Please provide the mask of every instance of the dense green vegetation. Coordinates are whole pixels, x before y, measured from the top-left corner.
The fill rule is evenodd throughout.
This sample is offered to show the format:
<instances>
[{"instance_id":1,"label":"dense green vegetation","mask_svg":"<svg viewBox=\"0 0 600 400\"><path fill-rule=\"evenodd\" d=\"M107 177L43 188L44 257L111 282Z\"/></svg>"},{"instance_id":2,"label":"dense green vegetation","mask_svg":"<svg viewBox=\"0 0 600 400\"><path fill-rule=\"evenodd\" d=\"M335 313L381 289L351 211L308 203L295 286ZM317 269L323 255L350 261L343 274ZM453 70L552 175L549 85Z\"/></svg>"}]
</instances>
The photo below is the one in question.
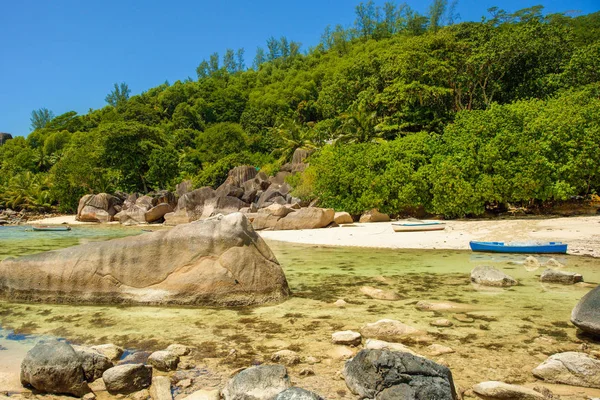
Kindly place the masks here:
<instances>
[{"instance_id":1,"label":"dense green vegetation","mask_svg":"<svg viewBox=\"0 0 600 400\"><path fill-rule=\"evenodd\" d=\"M351 28L326 27L320 44L302 54L300 44L284 38L268 38L266 49L258 48L252 68L245 68L244 51L228 49L222 58L216 53L197 67L198 79L166 83L130 98L127 84L116 85L106 98L108 106L79 116L74 111L55 117L46 108L32 112L32 133L26 138L17 137L0 147L0 206L38 210L56 207L63 211L75 210L79 197L87 193L118 190L145 192L172 187L183 179L192 179L196 186L221 184L229 169L240 164L251 164L275 173L298 147L316 149L303 175L290 178L297 195L307 198L320 197L322 204L355 213L374 207L391 214L418 209L451 217L482 214L486 208L564 200L571 196L598 193L600 186L600 13L576 17L560 14L544 15L541 6L510 13L494 8L483 22L453 23L454 6L435 0L426 16L418 14L405 5L362 3L356 8L356 20Z\"/></svg>"}]
</instances>

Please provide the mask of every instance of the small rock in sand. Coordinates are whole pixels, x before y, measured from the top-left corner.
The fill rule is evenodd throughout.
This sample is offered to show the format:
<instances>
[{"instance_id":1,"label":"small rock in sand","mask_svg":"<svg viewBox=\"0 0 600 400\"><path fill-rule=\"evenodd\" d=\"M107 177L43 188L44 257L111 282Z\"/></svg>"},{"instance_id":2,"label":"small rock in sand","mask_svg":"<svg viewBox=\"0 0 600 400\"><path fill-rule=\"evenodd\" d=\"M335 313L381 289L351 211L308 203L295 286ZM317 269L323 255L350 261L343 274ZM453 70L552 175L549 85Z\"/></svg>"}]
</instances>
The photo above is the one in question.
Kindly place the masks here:
<instances>
[{"instance_id":1,"label":"small rock in sand","mask_svg":"<svg viewBox=\"0 0 600 400\"><path fill-rule=\"evenodd\" d=\"M287 366L292 366L300 363L300 359L299 355L295 352L290 350L280 350L272 355L271 361L281 363Z\"/></svg>"},{"instance_id":2,"label":"small rock in sand","mask_svg":"<svg viewBox=\"0 0 600 400\"><path fill-rule=\"evenodd\" d=\"M332 342L335 344L346 345L353 346L360 345L362 337L360 333L347 330L349 331L342 331L336 332L332 334Z\"/></svg>"},{"instance_id":3,"label":"small rock in sand","mask_svg":"<svg viewBox=\"0 0 600 400\"><path fill-rule=\"evenodd\" d=\"M485 286L506 287L511 286L519 284L515 279L495 268L490 266L478 266L472 270L471 275L471 281L477 284Z\"/></svg>"},{"instance_id":4,"label":"small rock in sand","mask_svg":"<svg viewBox=\"0 0 600 400\"><path fill-rule=\"evenodd\" d=\"M179 357L175 354L168 351L156 351L150 355L148 359L148 363L158 370L163 371L171 371L177 369L179 362Z\"/></svg>"},{"instance_id":5,"label":"small rock in sand","mask_svg":"<svg viewBox=\"0 0 600 400\"><path fill-rule=\"evenodd\" d=\"M479 396L491 400L495 399L530 400L541 400L545 399L544 395L526 387L504 383L505 382L493 381L488 381L477 384L473 386L473 392Z\"/></svg>"},{"instance_id":6,"label":"small rock in sand","mask_svg":"<svg viewBox=\"0 0 600 400\"><path fill-rule=\"evenodd\" d=\"M430 325L437 327L449 327L453 326L453 324L450 320L446 319L438 319L436 320L431 322Z\"/></svg>"},{"instance_id":7,"label":"small rock in sand","mask_svg":"<svg viewBox=\"0 0 600 400\"><path fill-rule=\"evenodd\" d=\"M375 288L370 286L363 286L360 290L361 293L365 295L374 299L381 300L391 300L389 301L397 300L400 298L397 294L393 292Z\"/></svg>"},{"instance_id":8,"label":"small rock in sand","mask_svg":"<svg viewBox=\"0 0 600 400\"><path fill-rule=\"evenodd\" d=\"M341 308L346 306L347 304L347 302L346 301L342 299L338 299L334 304L336 306Z\"/></svg>"},{"instance_id":9,"label":"small rock in sand","mask_svg":"<svg viewBox=\"0 0 600 400\"><path fill-rule=\"evenodd\" d=\"M445 346L437 344L432 344L426 348L427 352L433 356L437 356L445 354L453 353L455 352L452 348Z\"/></svg>"}]
</instances>

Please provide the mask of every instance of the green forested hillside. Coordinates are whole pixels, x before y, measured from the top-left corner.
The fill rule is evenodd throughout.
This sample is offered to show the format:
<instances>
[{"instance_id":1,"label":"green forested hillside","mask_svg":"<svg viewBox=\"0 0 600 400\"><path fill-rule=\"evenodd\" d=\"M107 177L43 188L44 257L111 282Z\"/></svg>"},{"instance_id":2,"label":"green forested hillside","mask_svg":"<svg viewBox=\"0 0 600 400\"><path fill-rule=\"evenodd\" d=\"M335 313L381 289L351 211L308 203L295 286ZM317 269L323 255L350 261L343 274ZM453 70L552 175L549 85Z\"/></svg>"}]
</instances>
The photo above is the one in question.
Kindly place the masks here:
<instances>
[{"instance_id":1,"label":"green forested hillside","mask_svg":"<svg viewBox=\"0 0 600 400\"><path fill-rule=\"evenodd\" d=\"M451 217L482 214L487 207L564 200L572 196L595 194L600 185L600 13L576 17L559 14L544 15L541 6L510 13L494 8L483 22L452 23L452 7L435 0L427 17L391 2L377 8L371 1L357 6L353 28L327 27L318 46L302 53L299 44L284 38L269 38L266 49L258 49L252 68L244 68L243 50L215 54L198 65L196 79L166 83L131 98L126 84L116 85L106 99L108 106L79 116L73 111L56 117L43 108L32 114L32 132L27 138L17 137L0 146L0 206L38 210L56 207L65 212L74 210L80 197L86 193L170 189L183 179L192 179L196 186L219 186L231 167L249 163L272 173L289 160L294 149L302 147L316 150L305 173L291 177L297 195L307 198L320 197L323 205L356 213L375 207L390 214L418 208Z\"/></svg>"}]
</instances>

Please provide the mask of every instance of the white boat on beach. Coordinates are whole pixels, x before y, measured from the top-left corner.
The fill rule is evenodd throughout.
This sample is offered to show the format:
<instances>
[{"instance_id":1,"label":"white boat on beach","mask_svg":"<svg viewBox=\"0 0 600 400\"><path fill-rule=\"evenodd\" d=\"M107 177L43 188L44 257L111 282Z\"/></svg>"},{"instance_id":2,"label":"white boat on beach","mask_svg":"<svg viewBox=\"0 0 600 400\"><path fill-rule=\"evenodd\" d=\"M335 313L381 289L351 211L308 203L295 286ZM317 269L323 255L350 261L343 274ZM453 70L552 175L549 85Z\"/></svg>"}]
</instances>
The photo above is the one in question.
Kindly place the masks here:
<instances>
[{"instance_id":1,"label":"white boat on beach","mask_svg":"<svg viewBox=\"0 0 600 400\"><path fill-rule=\"evenodd\" d=\"M427 231L431 231L444 230L446 226L446 222L434 221L408 220L405 221L391 222L392 227L395 232L410 232Z\"/></svg>"}]
</instances>

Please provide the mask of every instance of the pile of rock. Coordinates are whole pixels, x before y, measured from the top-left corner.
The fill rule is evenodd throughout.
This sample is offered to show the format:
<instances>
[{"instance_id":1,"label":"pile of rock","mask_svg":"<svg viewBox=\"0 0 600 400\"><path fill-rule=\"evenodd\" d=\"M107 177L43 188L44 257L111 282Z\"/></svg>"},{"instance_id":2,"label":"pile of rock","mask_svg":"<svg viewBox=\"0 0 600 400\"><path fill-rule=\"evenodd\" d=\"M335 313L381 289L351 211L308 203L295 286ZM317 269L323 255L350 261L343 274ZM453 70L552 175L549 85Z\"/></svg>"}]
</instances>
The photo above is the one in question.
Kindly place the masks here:
<instances>
[{"instance_id":1,"label":"pile of rock","mask_svg":"<svg viewBox=\"0 0 600 400\"><path fill-rule=\"evenodd\" d=\"M27 218L24 212L16 212L9 208L4 210L0 211L0 225L12 225L17 224L26 220Z\"/></svg>"}]
</instances>

